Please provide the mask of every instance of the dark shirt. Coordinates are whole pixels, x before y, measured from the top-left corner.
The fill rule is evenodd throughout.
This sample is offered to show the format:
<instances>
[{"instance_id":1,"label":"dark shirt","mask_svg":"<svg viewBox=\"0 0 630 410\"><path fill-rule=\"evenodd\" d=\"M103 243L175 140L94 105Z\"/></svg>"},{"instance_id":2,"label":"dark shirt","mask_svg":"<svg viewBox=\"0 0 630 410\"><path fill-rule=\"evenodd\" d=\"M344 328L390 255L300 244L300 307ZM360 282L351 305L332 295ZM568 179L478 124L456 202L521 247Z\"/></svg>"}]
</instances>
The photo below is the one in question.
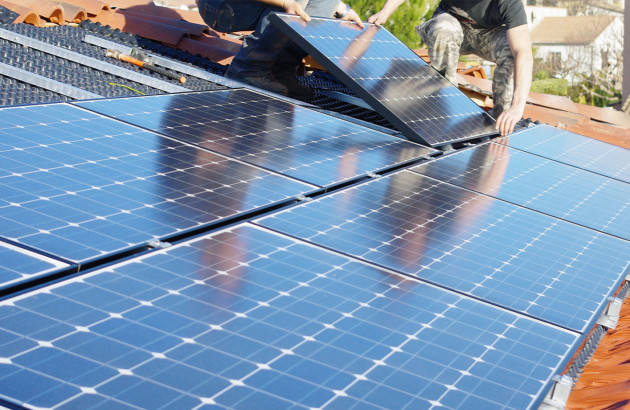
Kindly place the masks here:
<instances>
[{"instance_id":1,"label":"dark shirt","mask_svg":"<svg viewBox=\"0 0 630 410\"><path fill-rule=\"evenodd\" d=\"M442 0L435 12L446 12L466 20L476 28L490 28L505 25L507 29L527 24L527 17L521 0L483 0L479 1L469 0Z\"/></svg>"}]
</instances>

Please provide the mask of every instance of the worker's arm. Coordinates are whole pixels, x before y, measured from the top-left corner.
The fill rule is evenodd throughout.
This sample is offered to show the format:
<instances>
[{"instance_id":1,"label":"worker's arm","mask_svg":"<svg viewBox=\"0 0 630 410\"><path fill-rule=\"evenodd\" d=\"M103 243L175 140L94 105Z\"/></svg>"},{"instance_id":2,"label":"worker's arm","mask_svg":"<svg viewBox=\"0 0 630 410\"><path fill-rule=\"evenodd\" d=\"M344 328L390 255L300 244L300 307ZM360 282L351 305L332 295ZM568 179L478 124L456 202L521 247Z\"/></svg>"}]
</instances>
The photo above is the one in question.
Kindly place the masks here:
<instances>
[{"instance_id":1,"label":"worker's arm","mask_svg":"<svg viewBox=\"0 0 630 410\"><path fill-rule=\"evenodd\" d=\"M385 24L389 17L405 0L387 0L381 10L368 18L368 22L374 24L378 26Z\"/></svg>"},{"instance_id":2,"label":"worker's arm","mask_svg":"<svg viewBox=\"0 0 630 410\"><path fill-rule=\"evenodd\" d=\"M495 128L500 131L501 136L512 132L517 122L522 119L525 106L531 85L532 77L533 58L531 45L530 34L527 24L507 29L507 40L515 61L514 78L514 92L511 107L501 113L497 119Z\"/></svg>"}]
</instances>

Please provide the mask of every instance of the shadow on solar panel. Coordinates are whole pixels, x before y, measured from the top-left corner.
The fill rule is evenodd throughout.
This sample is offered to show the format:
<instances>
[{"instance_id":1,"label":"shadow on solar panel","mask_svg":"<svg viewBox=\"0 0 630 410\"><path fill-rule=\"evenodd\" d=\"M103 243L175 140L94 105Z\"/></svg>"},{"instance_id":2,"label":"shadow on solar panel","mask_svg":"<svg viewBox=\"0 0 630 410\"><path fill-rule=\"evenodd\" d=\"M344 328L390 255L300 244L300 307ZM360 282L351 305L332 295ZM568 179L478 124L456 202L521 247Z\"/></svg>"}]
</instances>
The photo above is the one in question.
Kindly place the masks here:
<instances>
[{"instance_id":1,"label":"shadow on solar panel","mask_svg":"<svg viewBox=\"0 0 630 410\"><path fill-rule=\"evenodd\" d=\"M384 28L367 23L362 30L354 23L333 19L313 18L308 24L296 16L275 13L269 19L301 47L309 53L373 108L382 115L411 140L434 147L485 136L495 133L494 120L472 101Z\"/></svg>"}]
</instances>

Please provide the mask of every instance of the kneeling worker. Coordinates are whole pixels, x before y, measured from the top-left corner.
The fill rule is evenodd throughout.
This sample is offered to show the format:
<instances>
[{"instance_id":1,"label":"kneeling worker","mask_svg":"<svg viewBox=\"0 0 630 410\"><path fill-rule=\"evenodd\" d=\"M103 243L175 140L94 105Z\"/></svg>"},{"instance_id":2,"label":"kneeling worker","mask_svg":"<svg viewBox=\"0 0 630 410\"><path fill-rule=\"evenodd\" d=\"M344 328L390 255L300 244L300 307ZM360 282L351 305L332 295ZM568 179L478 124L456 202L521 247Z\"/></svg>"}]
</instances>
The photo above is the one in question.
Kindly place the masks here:
<instances>
[{"instance_id":1,"label":"kneeling worker","mask_svg":"<svg viewBox=\"0 0 630 410\"><path fill-rule=\"evenodd\" d=\"M436 9L431 19L415 28L423 41L427 45L432 66L453 84L457 85L456 75L457 63L460 53L466 54L473 53L485 59L496 63L492 84L494 107L489 113L496 119L496 127L502 135L510 134L518 121L522 119L526 101L531 86L533 59L526 14L521 0L442 0ZM367 21L378 25L385 23L391 14L405 0L387 0L382 10L370 17Z\"/></svg>"}]
</instances>

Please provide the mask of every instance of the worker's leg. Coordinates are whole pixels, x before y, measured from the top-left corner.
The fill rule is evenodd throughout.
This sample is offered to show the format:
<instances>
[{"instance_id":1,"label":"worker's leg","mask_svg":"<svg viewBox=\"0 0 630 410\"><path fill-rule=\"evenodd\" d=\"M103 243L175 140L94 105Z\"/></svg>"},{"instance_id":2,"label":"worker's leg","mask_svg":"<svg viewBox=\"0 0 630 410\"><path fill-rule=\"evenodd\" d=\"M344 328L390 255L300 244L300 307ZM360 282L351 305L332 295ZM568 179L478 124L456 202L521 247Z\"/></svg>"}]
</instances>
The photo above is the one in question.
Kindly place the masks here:
<instances>
[{"instance_id":1,"label":"worker's leg","mask_svg":"<svg viewBox=\"0 0 630 410\"><path fill-rule=\"evenodd\" d=\"M457 85L456 75L457 67L463 36L462 28L460 22L454 17L448 13L439 13L434 15L431 19L421 25L416 26L416 30L424 43L428 46L428 51L432 66L454 85Z\"/></svg>"},{"instance_id":2,"label":"worker's leg","mask_svg":"<svg viewBox=\"0 0 630 410\"><path fill-rule=\"evenodd\" d=\"M308 54L303 50L293 41L288 41L286 45L279 53L272 68L273 74L275 78L288 88L290 96L297 98L304 98L308 97L312 94L312 90L308 86L300 84L295 77L296 69ZM304 7L306 13L312 17L332 17L340 0L310 0Z\"/></svg>"},{"instance_id":3,"label":"worker's leg","mask_svg":"<svg viewBox=\"0 0 630 410\"><path fill-rule=\"evenodd\" d=\"M512 102L514 86L514 59L508 43L506 29L504 26L491 29L480 29L464 30L464 43L462 46L462 52L468 52L476 54L485 59L496 63L492 83L494 107L491 114L495 118L504 110L509 108Z\"/></svg>"}]
</instances>

